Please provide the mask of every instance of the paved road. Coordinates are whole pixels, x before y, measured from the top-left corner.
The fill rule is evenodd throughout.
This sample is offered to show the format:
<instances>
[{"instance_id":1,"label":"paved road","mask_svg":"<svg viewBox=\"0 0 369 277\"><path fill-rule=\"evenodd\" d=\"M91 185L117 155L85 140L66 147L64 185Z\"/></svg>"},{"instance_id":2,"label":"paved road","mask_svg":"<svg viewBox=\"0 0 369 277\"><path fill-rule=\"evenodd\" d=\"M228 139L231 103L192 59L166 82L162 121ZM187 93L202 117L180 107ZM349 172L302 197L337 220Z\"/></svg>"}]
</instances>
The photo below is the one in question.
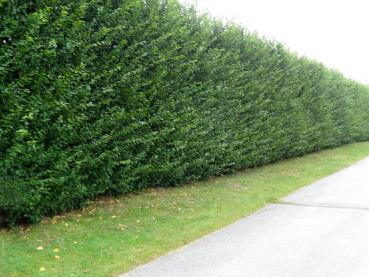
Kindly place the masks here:
<instances>
[{"instance_id":1,"label":"paved road","mask_svg":"<svg viewBox=\"0 0 369 277\"><path fill-rule=\"evenodd\" d=\"M284 199L281 204L269 205L252 215L216 232L202 238L185 247L138 268L120 277L369 277L369 157L351 167L323 179L297 191Z\"/></svg>"}]
</instances>

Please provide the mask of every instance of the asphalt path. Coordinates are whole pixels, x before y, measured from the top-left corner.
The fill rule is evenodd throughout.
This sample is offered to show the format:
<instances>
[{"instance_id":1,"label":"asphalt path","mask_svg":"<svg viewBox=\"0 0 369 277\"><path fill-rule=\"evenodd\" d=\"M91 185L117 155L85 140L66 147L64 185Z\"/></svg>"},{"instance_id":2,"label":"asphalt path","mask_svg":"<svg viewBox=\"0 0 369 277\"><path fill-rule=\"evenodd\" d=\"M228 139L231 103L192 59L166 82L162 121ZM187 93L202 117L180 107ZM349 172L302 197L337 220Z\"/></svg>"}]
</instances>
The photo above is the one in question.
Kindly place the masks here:
<instances>
[{"instance_id":1,"label":"asphalt path","mask_svg":"<svg viewBox=\"0 0 369 277\"><path fill-rule=\"evenodd\" d=\"M280 203L269 205L250 216L246 217L231 225L208 235L180 249L163 256L145 265L139 267L120 277L342 277L369 277L369 157L350 167L318 181L297 191L283 199Z\"/></svg>"}]
</instances>

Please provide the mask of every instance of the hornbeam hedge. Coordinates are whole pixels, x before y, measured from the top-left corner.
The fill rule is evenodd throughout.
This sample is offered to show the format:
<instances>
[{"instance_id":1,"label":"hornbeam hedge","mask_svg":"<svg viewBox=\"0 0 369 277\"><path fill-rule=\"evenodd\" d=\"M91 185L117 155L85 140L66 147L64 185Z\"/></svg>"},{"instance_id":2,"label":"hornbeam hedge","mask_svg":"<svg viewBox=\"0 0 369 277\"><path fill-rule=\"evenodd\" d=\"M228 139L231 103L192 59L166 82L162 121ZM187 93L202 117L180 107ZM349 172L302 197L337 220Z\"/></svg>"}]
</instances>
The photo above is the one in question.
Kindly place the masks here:
<instances>
[{"instance_id":1,"label":"hornbeam hedge","mask_svg":"<svg viewBox=\"0 0 369 277\"><path fill-rule=\"evenodd\" d=\"M351 142L369 139L369 88L346 78L316 62L291 53L280 44L262 39L238 26L221 22L197 14L193 8L185 8L174 0L34 0L2 0L0 6L0 220L7 225L22 221L35 222L45 215L51 215L80 206L99 195L128 193L149 187L177 185L204 177L217 175Z\"/></svg>"}]
</instances>

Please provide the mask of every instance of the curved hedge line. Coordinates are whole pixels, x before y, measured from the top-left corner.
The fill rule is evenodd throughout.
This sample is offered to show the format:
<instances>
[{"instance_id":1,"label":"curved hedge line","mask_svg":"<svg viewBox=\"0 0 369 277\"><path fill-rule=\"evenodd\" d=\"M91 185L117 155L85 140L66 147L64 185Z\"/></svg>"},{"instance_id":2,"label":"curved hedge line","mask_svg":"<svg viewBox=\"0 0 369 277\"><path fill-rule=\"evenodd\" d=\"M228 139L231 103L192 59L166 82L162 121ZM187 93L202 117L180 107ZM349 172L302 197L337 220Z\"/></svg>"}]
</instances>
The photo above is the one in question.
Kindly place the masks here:
<instances>
[{"instance_id":1,"label":"curved hedge line","mask_svg":"<svg viewBox=\"0 0 369 277\"><path fill-rule=\"evenodd\" d=\"M261 39L238 26L222 24L205 16L199 16L192 8L185 8L175 1L145 0L63 0L33 1L9 0L0 3L0 221L8 225L23 219L32 223L44 216L81 206L88 200L102 194L120 194L157 186L171 186L201 178L259 165L321 149L369 138L369 89L316 62L291 54L280 44Z\"/></svg>"}]
</instances>

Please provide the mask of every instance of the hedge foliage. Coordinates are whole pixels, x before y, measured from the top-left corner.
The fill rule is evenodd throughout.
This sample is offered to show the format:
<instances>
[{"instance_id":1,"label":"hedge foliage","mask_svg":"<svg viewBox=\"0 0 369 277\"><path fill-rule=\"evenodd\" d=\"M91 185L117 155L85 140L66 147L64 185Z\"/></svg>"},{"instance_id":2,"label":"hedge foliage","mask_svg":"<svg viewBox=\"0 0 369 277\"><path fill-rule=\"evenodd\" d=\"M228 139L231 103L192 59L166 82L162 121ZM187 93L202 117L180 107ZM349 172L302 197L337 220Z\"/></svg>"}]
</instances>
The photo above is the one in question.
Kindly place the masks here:
<instances>
[{"instance_id":1,"label":"hedge foliage","mask_svg":"<svg viewBox=\"0 0 369 277\"><path fill-rule=\"evenodd\" d=\"M185 8L176 1L152 0L33 0L0 0L0 221L8 225L21 221L35 222L45 215L51 215L80 206L101 194L121 194L157 186L172 186L205 177L217 175L351 142L369 139L369 89L318 63L291 53L280 44L262 39L238 26L219 22L206 16L198 15L193 8Z\"/></svg>"}]
</instances>

